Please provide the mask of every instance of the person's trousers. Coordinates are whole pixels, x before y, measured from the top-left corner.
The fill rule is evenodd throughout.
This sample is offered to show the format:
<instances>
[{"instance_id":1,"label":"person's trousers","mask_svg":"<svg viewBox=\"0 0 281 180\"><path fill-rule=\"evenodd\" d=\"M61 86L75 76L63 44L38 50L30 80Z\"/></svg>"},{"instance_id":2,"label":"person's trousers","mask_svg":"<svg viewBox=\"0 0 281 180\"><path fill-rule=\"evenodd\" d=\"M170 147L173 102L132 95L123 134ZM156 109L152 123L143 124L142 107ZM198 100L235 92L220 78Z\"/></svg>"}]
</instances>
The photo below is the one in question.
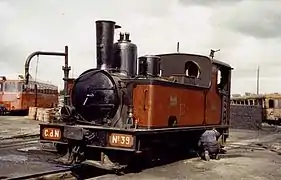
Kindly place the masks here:
<instances>
[{"instance_id":1,"label":"person's trousers","mask_svg":"<svg viewBox=\"0 0 281 180\"><path fill-rule=\"evenodd\" d=\"M204 151L208 151L210 155L211 154L218 154L220 149L220 147L218 143L217 142L214 142L210 143L203 143L203 147Z\"/></svg>"}]
</instances>

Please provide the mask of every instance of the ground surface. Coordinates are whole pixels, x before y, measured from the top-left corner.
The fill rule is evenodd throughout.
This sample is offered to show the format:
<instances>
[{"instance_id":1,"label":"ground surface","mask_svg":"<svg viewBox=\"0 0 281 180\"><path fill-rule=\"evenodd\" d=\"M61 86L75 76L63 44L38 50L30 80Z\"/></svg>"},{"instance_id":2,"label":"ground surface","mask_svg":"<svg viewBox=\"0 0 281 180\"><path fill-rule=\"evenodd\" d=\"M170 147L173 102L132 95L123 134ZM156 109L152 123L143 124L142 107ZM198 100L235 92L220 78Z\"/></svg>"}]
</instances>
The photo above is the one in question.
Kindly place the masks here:
<instances>
[{"instance_id":1,"label":"ground surface","mask_svg":"<svg viewBox=\"0 0 281 180\"><path fill-rule=\"evenodd\" d=\"M161 180L168 179L206 179L210 180L214 179L233 180L243 179L247 180L254 179L262 180L281 179L281 156L279 155L281 140L281 132L278 127L269 126L265 126L263 131L233 130L230 131L230 137L226 148L229 152L220 160L212 160L208 162L200 160L198 157L188 158L172 163L143 170L138 173L132 173L121 176L109 175L93 178L106 180L113 179L157 179ZM0 117L0 177L8 177L63 168L56 165L50 161L57 157L49 153L38 151L40 147L38 144L38 137L34 137L31 140L18 138L16 139L11 139L12 136L27 135L31 135L38 134L39 130L38 122L25 119L21 117ZM12 145L17 142L17 146Z\"/></svg>"},{"instance_id":2,"label":"ground surface","mask_svg":"<svg viewBox=\"0 0 281 180\"><path fill-rule=\"evenodd\" d=\"M200 160L198 157L183 160L162 166L144 170L139 173L132 173L117 177L113 175L107 175L95 178L101 180L117 179L128 180L134 180L141 179L152 180L181 179L197 180L201 179L216 180L220 179L225 180L268 180L281 179L281 156L278 155L278 149L281 143L281 134L279 134L277 129L273 127L265 127L266 131L260 132L241 130L231 130L231 135L230 140L226 149L228 149L227 155L219 160L212 160L208 162ZM271 150L277 151L277 152L272 152Z\"/></svg>"},{"instance_id":3,"label":"ground surface","mask_svg":"<svg viewBox=\"0 0 281 180\"><path fill-rule=\"evenodd\" d=\"M18 116L0 116L0 140L1 140L12 137L24 135L31 135L38 134L39 130L39 121L29 120L27 118Z\"/></svg>"},{"instance_id":4,"label":"ground surface","mask_svg":"<svg viewBox=\"0 0 281 180\"><path fill-rule=\"evenodd\" d=\"M26 119L27 118L22 117L0 116L0 179L4 177L15 177L43 171L55 170L61 168L52 163L51 161L55 156L50 153L43 153L39 151L40 147L38 143L38 138L39 128L39 122ZM29 149L33 149L33 151L26 151Z\"/></svg>"}]
</instances>

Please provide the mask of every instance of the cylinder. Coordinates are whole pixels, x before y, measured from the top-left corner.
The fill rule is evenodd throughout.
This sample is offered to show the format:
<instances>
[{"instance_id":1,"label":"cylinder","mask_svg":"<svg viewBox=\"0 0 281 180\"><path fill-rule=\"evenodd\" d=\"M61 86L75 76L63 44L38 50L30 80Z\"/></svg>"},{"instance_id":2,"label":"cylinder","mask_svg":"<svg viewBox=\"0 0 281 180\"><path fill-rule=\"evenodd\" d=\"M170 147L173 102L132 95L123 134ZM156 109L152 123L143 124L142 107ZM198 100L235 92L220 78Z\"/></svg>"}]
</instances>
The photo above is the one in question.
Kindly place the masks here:
<instances>
[{"instance_id":1,"label":"cylinder","mask_svg":"<svg viewBox=\"0 0 281 180\"><path fill-rule=\"evenodd\" d=\"M114 44L114 68L118 69L120 73L130 77L134 77L136 75L137 67L137 47L135 44L131 43L131 41L129 38L129 33L125 33L125 38L123 33L120 33L120 38L117 43Z\"/></svg>"},{"instance_id":2,"label":"cylinder","mask_svg":"<svg viewBox=\"0 0 281 180\"><path fill-rule=\"evenodd\" d=\"M146 75L154 77L158 77L160 74L160 57L156 56L152 56L149 55L145 56L139 57L139 75Z\"/></svg>"},{"instance_id":3,"label":"cylinder","mask_svg":"<svg viewBox=\"0 0 281 180\"><path fill-rule=\"evenodd\" d=\"M112 68L114 63L113 56L113 51L114 33L114 29L119 28L121 27L117 25L116 26L114 21L112 21L98 20L100 21L96 21L96 44L97 68L106 70Z\"/></svg>"}]
</instances>

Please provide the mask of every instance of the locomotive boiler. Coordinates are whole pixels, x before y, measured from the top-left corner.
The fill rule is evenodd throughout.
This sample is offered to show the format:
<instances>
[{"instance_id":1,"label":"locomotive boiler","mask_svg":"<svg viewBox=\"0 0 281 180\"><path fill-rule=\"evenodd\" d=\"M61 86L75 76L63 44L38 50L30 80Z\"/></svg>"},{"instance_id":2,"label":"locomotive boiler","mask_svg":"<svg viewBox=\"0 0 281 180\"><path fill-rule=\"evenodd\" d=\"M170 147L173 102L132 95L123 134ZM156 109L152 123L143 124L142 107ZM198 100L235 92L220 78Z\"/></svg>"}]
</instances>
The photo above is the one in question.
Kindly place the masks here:
<instances>
[{"instance_id":1,"label":"locomotive boiler","mask_svg":"<svg viewBox=\"0 0 281 180\"><path fill-rule=\"evenodd\" d=\"M131 42L129 33L121 33L118 41L114 44L114 32L116 28L122 28L111 21L96 21L96 56L97 67L85 71L74 81L71 92L71 105L65 105L61 110L61 123L46 123L40 124L40 143L51 142L56 143L59 151L66 147L63 160L67 163L83 163L106 169L120 169L125 167L137 157L150 157L155 154L159 154L170 147L196 146L201 134L208 128L216 128L221 134L222 143L228 138L230 99L231 66L220 61L201 55L178 53L137 56L137 46Z\"/></svg>"}]
</instances>

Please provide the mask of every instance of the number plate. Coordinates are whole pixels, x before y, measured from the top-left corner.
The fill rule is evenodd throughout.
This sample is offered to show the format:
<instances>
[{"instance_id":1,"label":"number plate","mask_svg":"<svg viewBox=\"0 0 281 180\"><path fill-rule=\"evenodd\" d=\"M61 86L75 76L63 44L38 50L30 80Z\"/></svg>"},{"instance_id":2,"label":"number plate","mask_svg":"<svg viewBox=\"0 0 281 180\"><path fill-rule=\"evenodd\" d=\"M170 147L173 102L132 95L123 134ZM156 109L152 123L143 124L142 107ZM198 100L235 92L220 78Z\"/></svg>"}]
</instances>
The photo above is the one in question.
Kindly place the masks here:
<instances>
[{"instance_id":1,"label":"number plate","mask_svg":"<svg viewBox=\"0 0 281 180\"><path fill-rule=\"evenodd\" d=\"M119 134L114 133L110 134L109 139L109 143L111 146L124 147L132 147L133 145L134 139L132 135L123 134Z\"/></svg>"},{"instance_id":2,"label":"number plate","mask_svg":"<svg viewBox=\"0 0 281 180\"><path fill-rule=\"evenodd\" d=\"M57 128L44 128L42 131L42 137L45 139L56 140L60 140L61 138L61 130Z\"/></svg>"}]
</instances>

